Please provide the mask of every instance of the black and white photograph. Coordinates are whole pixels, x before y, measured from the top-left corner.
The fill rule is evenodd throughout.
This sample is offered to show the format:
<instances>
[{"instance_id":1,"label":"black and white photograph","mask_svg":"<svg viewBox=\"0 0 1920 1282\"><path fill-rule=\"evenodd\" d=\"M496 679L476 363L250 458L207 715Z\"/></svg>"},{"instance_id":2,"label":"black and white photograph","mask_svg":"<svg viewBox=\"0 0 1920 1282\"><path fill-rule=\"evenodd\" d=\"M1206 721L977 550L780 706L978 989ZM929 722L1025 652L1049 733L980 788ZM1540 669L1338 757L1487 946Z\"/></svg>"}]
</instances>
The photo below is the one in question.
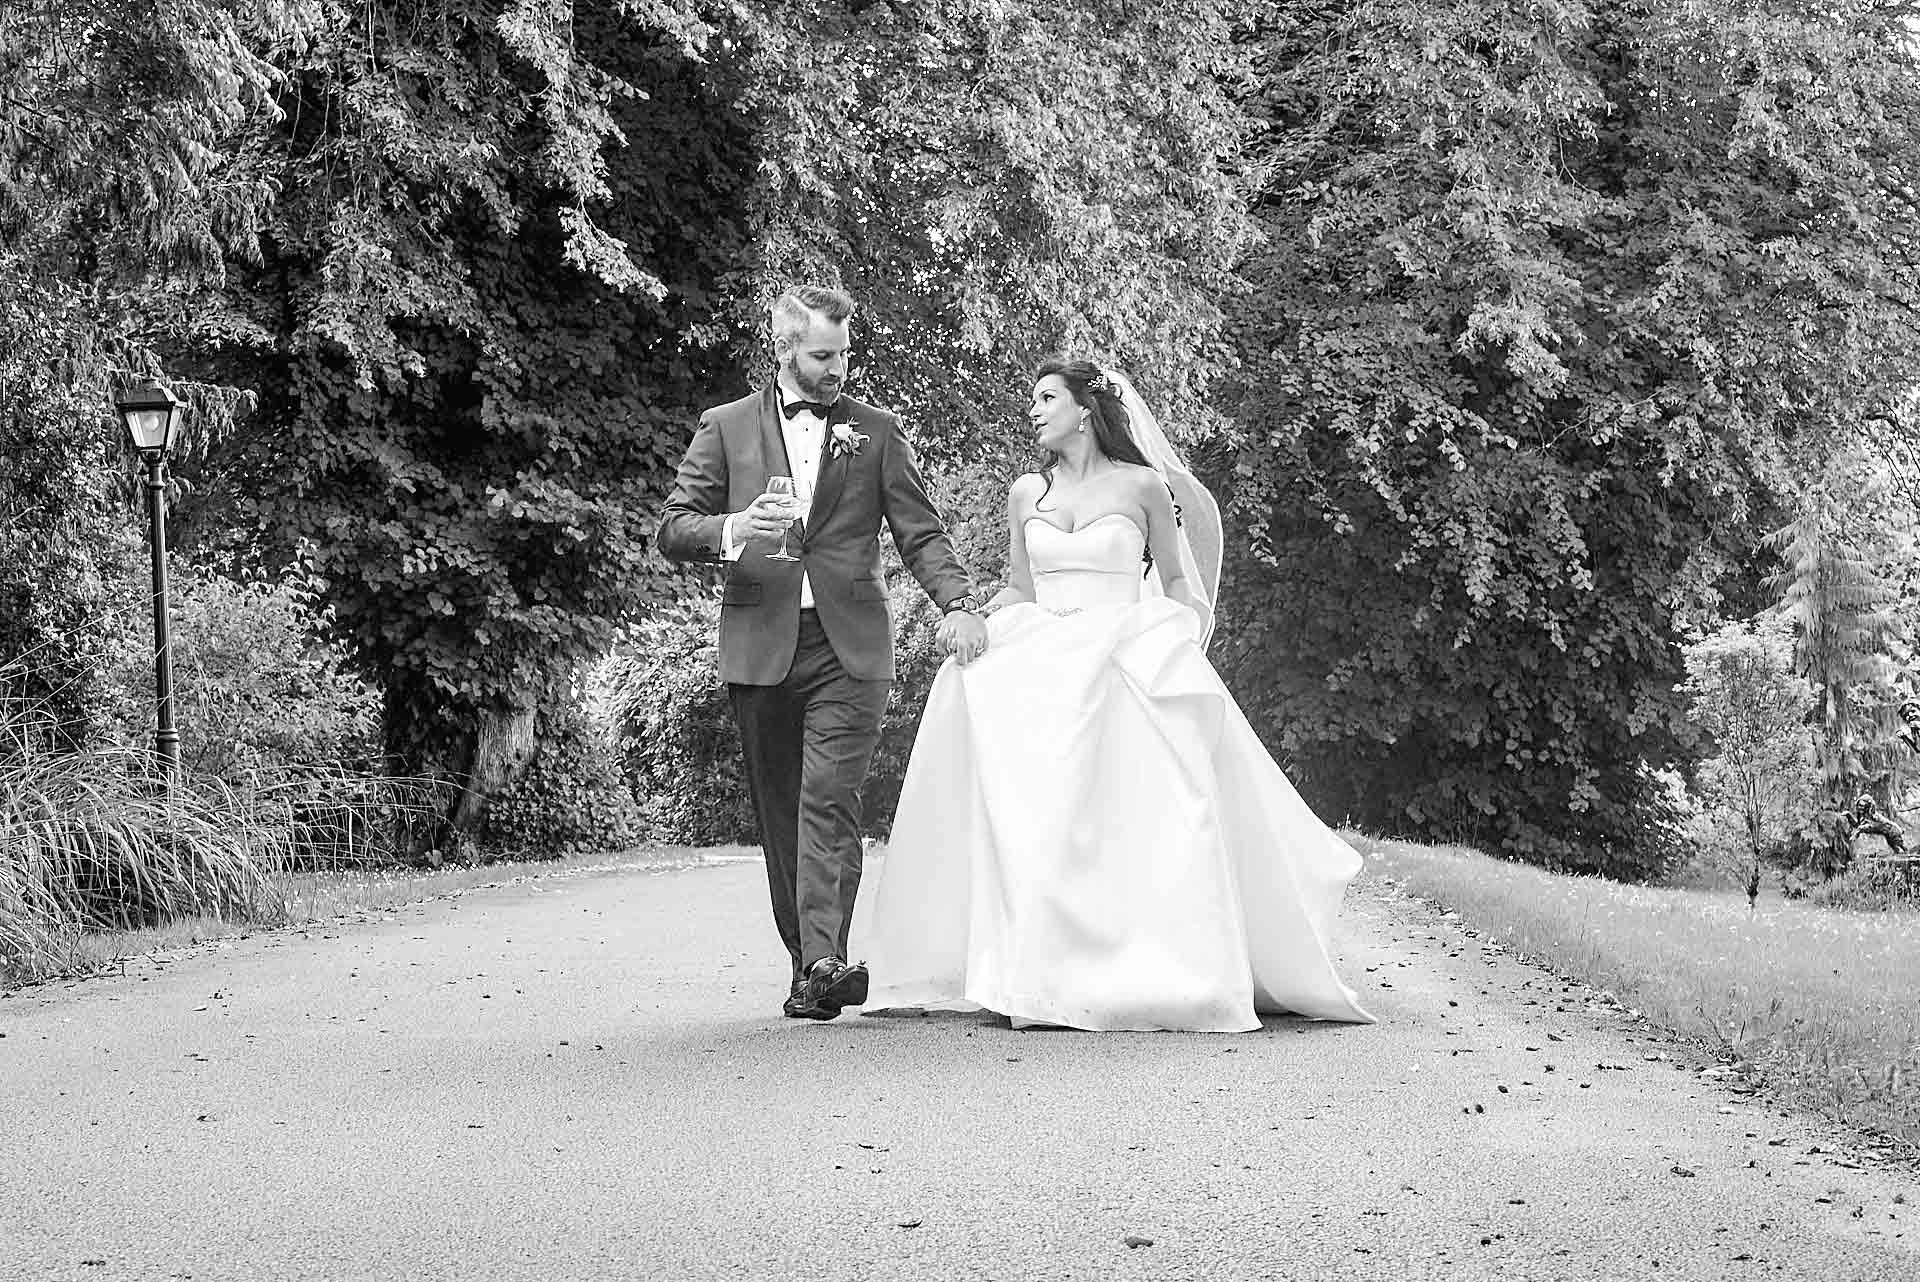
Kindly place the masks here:
<instances>
[{"instance_id":1,"label":"black and white photograph","mask_svg":"<svg viewBox=\"0 0 1920 1282\"><path fill-rule=\"evenodd\" d=\"M1883 1282L1920 1276L1920 0L111 0L0 0L0 1282Z\"/></svg>"}]
</instances>

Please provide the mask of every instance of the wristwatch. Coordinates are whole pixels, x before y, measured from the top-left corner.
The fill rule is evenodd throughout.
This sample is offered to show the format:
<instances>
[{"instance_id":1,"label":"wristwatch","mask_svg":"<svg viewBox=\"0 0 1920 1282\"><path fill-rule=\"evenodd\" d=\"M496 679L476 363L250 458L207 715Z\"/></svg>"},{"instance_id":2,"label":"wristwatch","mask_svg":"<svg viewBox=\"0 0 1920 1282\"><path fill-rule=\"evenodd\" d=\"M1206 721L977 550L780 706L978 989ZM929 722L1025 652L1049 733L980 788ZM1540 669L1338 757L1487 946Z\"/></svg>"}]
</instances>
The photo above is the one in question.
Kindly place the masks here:
<instances>
[{"instance_id":1,"label":"wristwatch","mask_svg":"<svg viewBox=\"0 0 1920 1282\"><path fill-rule=\"evenodd\" d=\"M969 593L952 600L943 608L943 613L949 615L955 612L962 611L972 614L979 614L981 607L980 602L973 594Z\"/></svg>"}]
</instances>

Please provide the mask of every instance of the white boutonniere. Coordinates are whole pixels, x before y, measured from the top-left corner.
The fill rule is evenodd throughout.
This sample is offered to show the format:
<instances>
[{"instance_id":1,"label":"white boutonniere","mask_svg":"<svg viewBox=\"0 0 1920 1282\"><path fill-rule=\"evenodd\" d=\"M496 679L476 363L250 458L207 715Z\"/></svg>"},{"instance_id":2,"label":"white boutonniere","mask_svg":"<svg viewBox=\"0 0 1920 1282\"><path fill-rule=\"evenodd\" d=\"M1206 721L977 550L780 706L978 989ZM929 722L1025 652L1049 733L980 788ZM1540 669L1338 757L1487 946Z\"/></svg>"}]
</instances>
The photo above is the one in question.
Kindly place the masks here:
<instances>
[{"instance_id":1,"label":"white boutonniere","mask_svg":"<svg viewBox=\"0 0 1920 1282\"><path fill-rule=\"evenodd\" d=\"M855 430L848 423L835 423L831 428L830 456L837 458L849 455L857 455L868 440L868 436Z\"/></svg>"}]
</instances>

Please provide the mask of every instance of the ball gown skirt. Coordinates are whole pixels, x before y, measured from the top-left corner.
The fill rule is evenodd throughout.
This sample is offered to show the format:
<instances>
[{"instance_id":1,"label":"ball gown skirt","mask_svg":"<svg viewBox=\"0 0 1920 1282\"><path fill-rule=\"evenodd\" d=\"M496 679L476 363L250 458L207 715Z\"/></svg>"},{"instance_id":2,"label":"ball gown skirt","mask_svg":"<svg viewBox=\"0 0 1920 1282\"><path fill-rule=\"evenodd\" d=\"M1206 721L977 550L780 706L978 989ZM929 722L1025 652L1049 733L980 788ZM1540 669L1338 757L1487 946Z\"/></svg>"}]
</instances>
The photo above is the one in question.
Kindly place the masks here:
<instances>
[{"instance_id":1,"label":"ball gown skirt","mask_svg":"<svg viewBox=\"0 0 1920 1282\"><path fill-rule=\"evenodd\" d=\"M1259 1028L1258 1014L1288 1012L1317 1019L1372 1022L1329 960L1329 936L1345 887L1360 868L1360 856L1312 813L1273 761L1205 658L1194 612L1170 599L1142 594L1143 531L1125 514L1110 514L1071 532L1035 517L1025 526L1037 600L1004 608L989 620L989 651L969 666L947 661L930 692L868 914L852 953L870 962L873 987L866 1008L984 1008L1026 1023L1101 1030L1245 1031Z\"/></svg>"}]
</instances>

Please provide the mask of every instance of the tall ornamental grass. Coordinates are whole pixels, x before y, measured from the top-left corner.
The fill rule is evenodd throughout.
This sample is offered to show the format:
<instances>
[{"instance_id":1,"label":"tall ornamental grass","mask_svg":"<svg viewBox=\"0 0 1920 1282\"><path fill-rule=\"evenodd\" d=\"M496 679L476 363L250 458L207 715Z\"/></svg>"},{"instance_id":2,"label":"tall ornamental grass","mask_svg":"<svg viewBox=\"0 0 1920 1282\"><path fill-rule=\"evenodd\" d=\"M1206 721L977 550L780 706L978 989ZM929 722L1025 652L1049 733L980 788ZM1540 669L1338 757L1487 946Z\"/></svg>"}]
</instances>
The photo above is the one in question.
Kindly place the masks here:
<instances>
[{"instance_id":1,"label":"tall ornamental grass","mask_svg":"<svg viewBox=\"0 0 1920 1282\"><path fill-rule=\"evenodd\" d=\"M189 765L166 787L154 752L98 736L78 746L46 694L45 672L28 672L25 657L0 666L0 985L13 985L88 968L87 936L190 919L277 924L289 917L284 888L291 873L392 864L408 824L436 814L445 803L418 782L373 777L336 761L295 761L255 751L255 762L236 759L233 745L249 749L274 719L260 713L215 724L214 734L227 748L219 773ZM191 685L185 705L197 711L206 702ZM313 711L294 699L282 701L291 712L312 717Z\"/></svg>"},{"instance_id":2,"label":"tall ornamental grass","mask_svg":"<svg viewBox=\"0 0 1920 1282\"><path fill-rule=\"evenodd\" d=\"M275 925L290 919L286 891L294 874L375 867L396 862L395 840L409 818L431 816L440 804L419 785L334 774L243 790L217 778L188 775L162 790L152 754L124 749L54 755L0 750L0 984L15 984L75 970L82 940L89 933L149 927L191 917Z\"/></svg>"},{"instance_id":3,"label":"tall ornamental grass","mask_svg":"<svg viewBox=\"0 0 1920 1282\"><path fill-rule=\"evenodd\" d=\"M187 778L166 791L156 786L155 763L146 753L112 750L59 756L11 753L0 759L0 937L0 961L9 979L59 963L74 935L91 929L152 925L188 914L273 921L280 912L268 875L286 862L291 834L272 809L253 806L220 781Z\"/></svg>"}]
</instances>

